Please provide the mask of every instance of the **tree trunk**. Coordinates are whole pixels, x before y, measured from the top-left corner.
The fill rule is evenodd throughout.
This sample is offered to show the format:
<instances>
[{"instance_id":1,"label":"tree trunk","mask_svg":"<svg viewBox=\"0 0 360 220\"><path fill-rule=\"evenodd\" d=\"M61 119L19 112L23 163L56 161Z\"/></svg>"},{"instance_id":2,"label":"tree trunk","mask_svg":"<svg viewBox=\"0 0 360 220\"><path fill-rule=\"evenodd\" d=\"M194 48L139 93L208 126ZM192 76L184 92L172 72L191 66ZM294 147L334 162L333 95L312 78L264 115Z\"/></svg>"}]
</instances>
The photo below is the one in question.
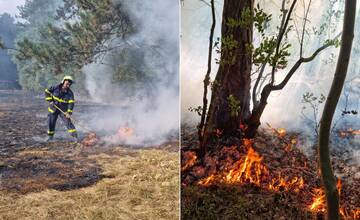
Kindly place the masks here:
<instances>
[{"instance_id":1,"label":"tree trunk","mask_svg":"<svg viewBox=\"0 0 360 220\"><path fill-rule=\"evenodd\" d=\"M204 140L204 128L206 115L207 111L208 99L207 100L208 87L210 83L211 65L212 59L213 39L216 22L214 0L211 0L211 1L212 23L210 31L209 41L208 56L208 68L203 82L204 84L203 104L200 123L198 127L198 133L200 149L199 155L205 155L205 154L207 150L206 145L203 140Z\"/></svg>"},{"instance_id":2,"label":"tree trunk","mask_svg":"<svg viewBox=\"0 0 360 220\"><path fill-rule=\"evenodd\" d=\"M260 124L260 119L267 104L267 100L272 90L270 83L263 88L261 95L261 98L259 103L256 107L255 105L254 108L251 114L251 115L247 121L247 127L245 132L245 136L248 138L254 138L257 132L257 130L261 123Z\"/></svg>"},{"instance_id":3,"label":"tree trunk","mask_svg":"<svg viewBox=\"0 0 360 220\"><path fill-rule=\"evenodd\" d=\"M340 52L334 77L324 108L321 120L320 126L318 150L319 154L319 160L322 179L324 185L327 204L327 219L332 220L339 220L339 198L338 191L336 187L336 180L331 165L329 147L329 141L330 129L333 117L345 80L350 57L354 32L354 26L356 11L356 0L345 0L345 10Z\"/></svg>"},{"instance_id":4,"label":"tree trunk","mask_svg":"<svg viewBox=\"0 0 360 220\"><path fill-rule=\"evenodd\" d=\"M220 64L213 86L212 95L208 114L205 127L205 135L210 134L217 129L223 132L224 135L236 135L239 130L240 126L250 114L250 96L252 55L248 49L248 45L252 45L253 31L253 25L251 21L248 25L234 26L228 25L229 20L233 19L236 21L243 20L245 12L253 13L254 0L225 0L223 9L221 37L222 39ZM234 113L229 106L229 98L231 95L239 104L239 110ZM236 45L230 48L224 41L228 39Z\"/></svg>"}]
</instances>

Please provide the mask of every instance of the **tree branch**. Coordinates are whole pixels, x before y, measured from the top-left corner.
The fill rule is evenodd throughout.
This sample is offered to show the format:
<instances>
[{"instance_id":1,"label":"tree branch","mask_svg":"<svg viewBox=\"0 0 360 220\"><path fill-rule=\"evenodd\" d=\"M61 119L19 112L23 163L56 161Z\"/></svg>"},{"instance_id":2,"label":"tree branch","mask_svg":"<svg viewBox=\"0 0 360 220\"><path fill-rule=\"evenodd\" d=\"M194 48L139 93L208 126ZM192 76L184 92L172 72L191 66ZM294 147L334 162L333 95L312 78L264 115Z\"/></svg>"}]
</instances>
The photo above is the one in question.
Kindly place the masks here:
<instances>
[{"instance_id":1,"label":"tree branch","mask_svg":"<svg viewBox=\"0 0 360 220\"><path fill-rule=\"evenodd\" d=\"M305 14L302 33L300 44L300 57L304 56L303 55L303 45L305 30L307 19L310 7L312 0L310 0L308 6L307 10Z\"/></svg>"},{"instance_id":2,"label":"tree branch","mask_svg":"<svg viewBox=\"0 0 360 220\"><path fill-rule=\"evenodd\" d=\"M305 58L301 57L294 65L286 75L282 82L280 84L271 86L271 90L280 90L284 88L284 87L288 82L292 76L300 66L302 63L306 63L311 61L322 51L333 45L332 43L327 43L320 47L310 56ZM334 39L337 39L341 34L340 32Z\"/></svg>"},{"instance_id":3,"label":"tree branch","mask_svg":"<svg viewBox=\"0 0 360 220\"><path fill-rule=\"evenodd\" d=\"M278 38L275 54L275 56L276 58L279 52L280 47L282 40L283 37L285 33L290 19L296 3L298 1L296 0L293 1L288 13L287 12L287 17L283 26L281 30L280 28L280 32ZM273 64L271 73L271 83L272 85L275 81L275 74L276 68L276 64L277 63Z\"/></svg>"}]
</instances>

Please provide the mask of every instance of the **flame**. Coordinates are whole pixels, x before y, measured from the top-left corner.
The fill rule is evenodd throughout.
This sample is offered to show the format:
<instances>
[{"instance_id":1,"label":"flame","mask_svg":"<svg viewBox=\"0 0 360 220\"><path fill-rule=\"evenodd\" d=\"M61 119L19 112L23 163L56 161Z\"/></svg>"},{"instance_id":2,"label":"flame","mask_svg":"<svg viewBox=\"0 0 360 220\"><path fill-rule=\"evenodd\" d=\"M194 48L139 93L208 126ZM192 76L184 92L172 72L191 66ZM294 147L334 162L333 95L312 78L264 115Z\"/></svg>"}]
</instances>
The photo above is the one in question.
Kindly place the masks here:
<instances>
[{"instance_id":1,"label":"flame","mask_svg":"<svg viewBox=\"0 0 360 220\"><path fill-rule=\"evenodd\" d=\"M280 174L278 178L272 178L270 183L266 183L269 179L269 172L266 166L262 164L263 157L258 154L252 147L252 140L248 139L244 139L243 143L248 149L246 156L240 159L233 164L232 169L223 172L218 174L213 174L206 178L199 181L198 184L205 186L209 185L217 181L222 182L228 184L239 184L250 183L254 184L258 186L264 184L266 188L273 191L287 190L293 190L297 192L304 187L304 179L301 177L294 177L288 181L286 180L290 178L285 178L280 176Z\"/></svg>"},{"instance_id":2,"label":"flame","mask_svg":"<svg viewBox=\"0 0 360 220\"><path fill-rule=\"evenodd\" d=\"M285 178L279 176L277 179L272 179L272 180L268 187L270 190L277 191L288 191L292 189L296 192L297 192L304 187L304 181L302 177L298 178L299 177L295 177L289 181L286 181Z\"/></svg>"},{"instance_id":3,"label":"flame","mask_svg":"<svg viewBox=\"0 0 360 220\"><path fill-rule=\"evenodd\" d=\"M286 133L286 129L284 128L280 128L276 129L272 127L269 123L266 122L266 124L272 131L274 133L280 138L281 138L285 137Z\"/></svg>"},{"instance_id":4,"label":"flame","mask_svg":"<svg viewBox=\"0 0 360 220\"><path fill-rule=\"evenodd\" d=\"M313 201L313 202L310 206L310 210L318 212L320 211L323 212L325 211L325 194L322 188L316 188L318 189L314 189L315 198L314 196Z\"/></svg>"},{"instance_id":5,"label":"flame","mask_svg":"<svg viewBox=\"0 0 360 220\"><path fill-rule=\"evenodd\" d=\"M197 182L202 185L208 185L216 180L230 184L239 183L243 183L248 182L253 183L259 186L260 184L262 175L268 175L268 170L261 162L263 158L253 149L252 145L252 141L249 139L243 139L243 143L248 149L247 155L234 163L231 169L227 173L226 171L216 175L214 173L208 177L204 179Z\"/></svg>"},{"instance_id":6,"label":"flame","mask_svg":"<svg viewBox=\"0 0 360 220\"><path fill-rule=\"evenodd\" d=\"M356 135L360 135L360 129L358 130L356 130L352 131L352 134Z\"/></svg>"},{"instance_id":7,"label":"flame","mask_svg":"<svg viewBox=\"0 0 360 220\"><path fill-rule=\"evenodd\" d=\"M253 140L249 139L243 139L243 144L247 149L247 153L228 168L223 168L223 171L218 172L198 181L198 185L207 186L213 184L236 184L243 185L241 184L251 183L255 185L275 192L282 191L292 191L299 193L305 186L305 182L303 177L294 177L284 176L279 174L278 177L272 178L267 167L263 163L263 157L253 149ZM316 188L312 190L312 203L307 207L313 212L326 212L326 198L323 188ZM341 205L339 212L344 219L360 219L360 208L356 208L352 210L348 209ZM274 133L278 135L279 138L285 137L286 133L285 129L282 128L278 129L272 129ZM291 139L290 143L285 148L286 151L290 151L294 145L296 145L298 141L296 137ZM336 186L338 190L339 196L340 196L342 188L342 181L339 179ZM187 164L181 169L186 169L193 165L186 165L188 164L195 163L196 158L188 160ZM349 130L348 128L347 132L351 132L353 134L360 134L360 130ZM307 167L307 162L304 160L304 167Z\"/></svg>"},{"instance_id":8,"label":"flame","mask_svg":"<svg viewBox=\"0 0 360 220\"><path fill-rule=\"evenodd\" d=\"M310 210L317 212L325 212L326 210L326 204L325 193L323 189L324 188L316 188L318 189L314 189L315 198L314 196L313 201L313 202L310 206ZM338 179L336 187L337 187L339 195L339 197L341 193L342 183L340 179ZM341 211L341 208L339 212L343 212L343 213L345 216L344 209Z\"/></svg>"},{"instance_id":9,"label":"flame","mask_svg":"<svg viewBox=\"0 0 360 220\"><path fill-rule=\"evenodd\" d=\"M190 159L188 159L184 166L181 167L181 171L184 171L191 167L195 164L197 157L195 153L196 152L189 151L191 152L187 152L185 153L189 154Z\"/></svg>"},{"instance_id":10,"label":"flame","mask_svg":"<svg viewBox=\"0 0 360 220\"><path fill-rule=\"evenodd\" d=\"M352 211L353 215L353 218L356 219L360 219L360 208L358 208Z\"/></svg>"},{"instance_id":11,"label":"flame","mask_svg":"<svg viewBox=\"0 0 360 220\"><path fill-rule=\"evenodd\" d=\"M198 184L203 185L205 186L210 184L210 183L214 181L216 176L213 174L208 177L204 179L199 181Z\"/></svg>"},{"instance_id":12,"label":"flame","mask_svg":"<svg viewBox=\"0 0 360 220\"><path fill-rule=\"evenodd\" d=\"M360 135L360 128L359 130L355 130L352 128L348 128L348 129L343 131L339 131L339 135L342 137L354 136L355 135Z\"/></svg>"},{"instance_id":13,"label":"flame","mask_svg":"<svg viewBox=\"0 0 360 220\"><path fill-rule=\"evenodd\" d=\"M282 138L283 137L286 135L286 129L282 128L278 128L280 129L277 129L278 136Z\"/></svg>"},{"instance_id":14,"label":"flame","mask_svg":"<svg viewBox=\"0 0 360 220\"><path fill-rule=\"evenodd\" d=\"M261 164L262 158L251 146L248 151L247 155L244 160L240 160L236 162L234 166L235 168L231 169L227 175L226 176L226 182L229 183L243 183L249 181L247 182L253 183L257 185L260 185L260 179L262 175L263 174L267 174L268 172L267 168L263 165ZM246 144L250 143L246 142Z\"/></svg>"},{"instance_id":15,"label":"flame","mask_svg":"<svg viewBox=\"0 0 360 220\"><path fill-rule=\"evenodd\" d=\"M132 128L128 127L122 127L118 129L117 134L122 138L128 138L132 136L133 136L134 132L134 130Z\"/></svg>"},{"instance_id":16,"label":"flame","mask_svg":"<svg viewBox=\"0 0 360 220\"><path fill-rule=\"evenodd\" d=\"M99 140L99 139L96 134L97 133L90 132L92 133L88 133L84 139L83 139L81 143L82 145L87 147L94 146Z\"/></svg>"}]
</instances>

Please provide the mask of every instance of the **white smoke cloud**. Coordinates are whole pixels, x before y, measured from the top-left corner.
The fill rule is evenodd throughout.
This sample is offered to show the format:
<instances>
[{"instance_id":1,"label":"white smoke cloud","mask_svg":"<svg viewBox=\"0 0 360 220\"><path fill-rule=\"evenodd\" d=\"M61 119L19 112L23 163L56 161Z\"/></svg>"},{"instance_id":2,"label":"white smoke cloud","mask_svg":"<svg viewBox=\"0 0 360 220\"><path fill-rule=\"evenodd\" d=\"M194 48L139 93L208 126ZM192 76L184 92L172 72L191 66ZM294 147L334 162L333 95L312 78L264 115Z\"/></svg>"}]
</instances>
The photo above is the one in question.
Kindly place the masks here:
<instances>
[{"instance_id":1,"label":"white smoke cloud","mask_svg":"<svg viewBox=\"0 0 360 220\"><path fill-rule=\"evenodd\" d=\"M184 4L182 12L182 46L181 57L182 61L181 66L182 88L182 121L188 121L197 122L198 119L195 114L189 113L188 108L201 105L203 88L202 81L204 78L207 67L207 51L209 33L211 22L211 9L199 0L187 0ZM302 95L307 91L312 92L318 96L321 94L327 95L335 69L337 52L338 54L338 49L327 49L320 54L316 59L309 63L304 63L299 69L283 90L273 92L269 98L267 107L262 118L262 122L268 122L276 126L284 126L296 129L302 128ZM311 37L305 37L304 57L310 56L316 49L324 43L326 39L330 39L339 33L342 25L342 17L339 17L337 26L338 30L334 33L330 33L322 38L318 39ZM309 29L320 26L322 17L325 13L328 3L327 1L313 1L309 16L309 21L307 25ZM292 48L292 57L290 58L288 68L277 72L276 81L280 82L290 68L295 63L299 56L299 44L297 39L297 35L294 33L288 36L291 40ZM272 13L273 23L279 23L279 19L280 5L273 1L260 1L260 3L268 12ZM216 29L214 37L219 37L220 33L221 19L221 1L216 4L217 12L217 18ZM295 15L297 22L297 27L301 32L301 25L304 9L300 3L299 3L295 11ZM217 65L212 65L212 80L217 70ZM331 54L335 55L332 63L325 63L329 58ZM339 7L344 6L339 3ZM349 73L349 75L354 75L354 73ZM274 34L277 30L273 30Z\"/></svg>"},{"instance_id":2,"label":"white smoke cloud","mask_svg":"<svg viewBox=\"0 0 360 220\"><path fill-rule=\"evenodd\" d=\"M101 113L93 113L90 118L93 118L88 123L99 131L105 133L108 137L103 140L111 142L130 144L143 144L148 145L161 143L170 135L178 134L179 130L179 42L179 4L177 0L134 1L118 0L113 3L122 3L127 9L130 16L135 21L137 33L122 43L143 50L144 61L151 72L155 74L156 82L152 87L148 88L144 85L142 89L136 90L132 96L128 96L129 92L127 87L123 85L121 86L112 82L112 78L114 73L114 68L110 66L96 64L92 64L83 68L86 78L86 87L93 101L112 105L112 107ZM121 126L130 127L134 132L133 136L124 140L118 136L114 135ZM106 62L111 56L106 56L103 61Z\"/></svg>"}]
</instances>

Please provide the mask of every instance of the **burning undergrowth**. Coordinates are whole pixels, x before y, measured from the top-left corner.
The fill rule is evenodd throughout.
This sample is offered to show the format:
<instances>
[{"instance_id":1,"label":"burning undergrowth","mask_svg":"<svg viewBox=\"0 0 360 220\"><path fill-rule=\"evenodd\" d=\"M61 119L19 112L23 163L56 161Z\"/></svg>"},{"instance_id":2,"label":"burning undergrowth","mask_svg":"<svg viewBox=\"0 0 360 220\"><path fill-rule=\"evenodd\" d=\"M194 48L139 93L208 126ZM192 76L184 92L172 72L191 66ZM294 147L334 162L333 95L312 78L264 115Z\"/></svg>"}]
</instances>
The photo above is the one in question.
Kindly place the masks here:
<instances>
[{"instance_id":1,"label":"burning undergrowth","mask_svg":"<svg viewBox=\"0 0 360 220\"><path fill-rule=\"evenodd\" d=\"M124 147L133 148L135 149L138 148L140 149L145 147L150 149L153 148L166 149L164 148L172 149L172 151L178 151L179 142L178 140L178 136L174 134L169 134L165 139L163 136L161 142L156 141L156 142L151 141L150 139L148 143L142 143L140 144L136 141L138 137L133 128L124 126L126 127L120 127L115 133L111 134L100 135L94 132L90 132L85 134L81 141L81 146L86 147L100 146L109 147L115 147L120 145Z\"/></svg>"},{"instance_id":2,"label":"burning undergrowth","mask_svg":"<svg viewBox=\"0 0 360 220\"><path fill-rule=\"evenodd\" d=\"M233 141L235 145L225 146L218 144L217 150L207 154L203 160L198 160L195 150L191 149L191 145L196 147L196 140L189 137L191 133L187 133L188 137L184 137L182 157L182 188L183 208L186 218L197 216L208 203L222 207L212 209L223 215L233 207L241 204L237 199L238 204L228 204L224 207L221 202L217 205L215 200L224 201L219 192L232 191L232 195L243 199L243 207L230 211L251 219L255 217L286 219L292 218L301 219L312 219L309 217L323 216L325 209L325 201L324 192L322 188L315 157L306 157L298 148L303 143L297 134L287 134L285 129L278 129L270 128L270 132L264 130L254 139L246 139ZM345 175L338 179L338 187L340 191L341 207L341 214L344 219L360 219L359 181L353 178L357 169L344 170L344 163L335 161L335 170L342 170ZM204 202L208 196L214 199ZM262 198L259 203L255 202L258 198ZM248 198L247 193L253 196ZM251 204L252 201L257 205Z\"/></svg>"}]
</instances>

